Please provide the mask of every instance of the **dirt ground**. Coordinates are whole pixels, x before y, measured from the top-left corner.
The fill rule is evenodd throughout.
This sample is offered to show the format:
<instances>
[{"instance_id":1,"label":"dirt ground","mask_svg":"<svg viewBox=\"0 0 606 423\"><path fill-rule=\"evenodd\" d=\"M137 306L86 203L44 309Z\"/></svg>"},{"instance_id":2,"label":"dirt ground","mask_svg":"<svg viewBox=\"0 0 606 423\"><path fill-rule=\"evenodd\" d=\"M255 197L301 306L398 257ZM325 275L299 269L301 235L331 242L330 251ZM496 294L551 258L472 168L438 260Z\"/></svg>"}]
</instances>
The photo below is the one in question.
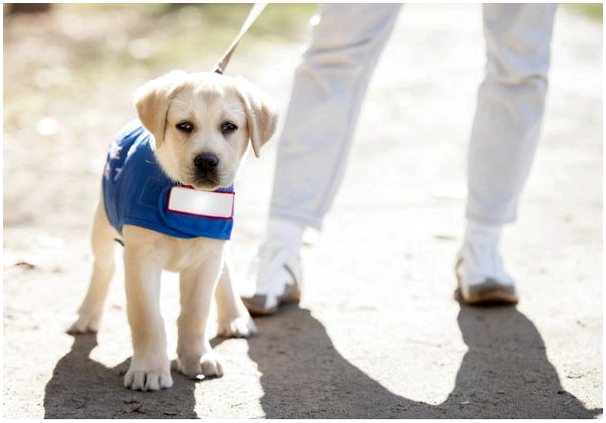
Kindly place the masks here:
<instances>
[{"instance_id":1,"label":"dirt ground","mask_svg":"<svg viewBox=\"0 0 606 423\"><path fill-rule=\"evenodd\" d=\"M517 307L489 308L462 307L452 299L454 258L460 241L465 197L465 151L484 59L479 6L406 6L371 82L345 181L318 243L305 251L305 296L299 307L288 307L276 317L257 319L259 335L251 340L216 339L212 342L227 364L224 378L193 382L173 372L174 388L156 393L130 392L121 386L131 351L120 268L112 286L99 335L72 337L64 332L86 289L91 265L88 239L107 143L122 124L134 116L130 98L134 89L148 78L171 67L208 68L213 60L204 56L150 64L144 60L162 41L152 29L137 26L137 13L73 16L66 12L57 13L50 22L22 17L4 25L4 293L3 416L10 418L292 418L428 418L504 417L585 418L602 417L602 25L561 8L556 23L549 97L541 142L516 223L506 230L503 249L508 268L518 282L521 301ZM263 235L276 146L273 141L259 161L250 156L238 179L238 213L231 250L241 273ZM286 106L292 74L306 31L298 28L298 36L284 41L259 39L256 44L237 53L230 71L250 78ZM165 274L162 301L171 354L176 350L177 276ZM120 50L129 49L133 61L116 75ZM181 25L193 24L183 13ZM117 31L137 27L141 33ZM105 50L96 50L101 39Z\"/></svg>"}]
</instances>

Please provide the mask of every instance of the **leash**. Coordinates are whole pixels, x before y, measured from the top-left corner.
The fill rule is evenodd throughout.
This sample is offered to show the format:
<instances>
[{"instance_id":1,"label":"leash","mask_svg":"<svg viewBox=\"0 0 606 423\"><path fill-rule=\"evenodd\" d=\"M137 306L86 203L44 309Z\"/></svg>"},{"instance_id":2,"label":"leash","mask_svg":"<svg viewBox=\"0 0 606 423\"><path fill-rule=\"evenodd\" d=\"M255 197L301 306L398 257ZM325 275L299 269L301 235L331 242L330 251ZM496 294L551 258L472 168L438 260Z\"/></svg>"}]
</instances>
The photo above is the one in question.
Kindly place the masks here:
<instances>
[{"instance_id":1,"label":"leash","mask_svg":"<svg viewBox=\"0 0 606 423\"><path fill-rule=\"evenodd\" d=\"M245 21L242 25L240 31L232 43L214 67L212 71L222 75L231 58L232 54L245 34L263 11L267 4L268 3L255 3L251 9Z\"/></svg>"}]
</instances>

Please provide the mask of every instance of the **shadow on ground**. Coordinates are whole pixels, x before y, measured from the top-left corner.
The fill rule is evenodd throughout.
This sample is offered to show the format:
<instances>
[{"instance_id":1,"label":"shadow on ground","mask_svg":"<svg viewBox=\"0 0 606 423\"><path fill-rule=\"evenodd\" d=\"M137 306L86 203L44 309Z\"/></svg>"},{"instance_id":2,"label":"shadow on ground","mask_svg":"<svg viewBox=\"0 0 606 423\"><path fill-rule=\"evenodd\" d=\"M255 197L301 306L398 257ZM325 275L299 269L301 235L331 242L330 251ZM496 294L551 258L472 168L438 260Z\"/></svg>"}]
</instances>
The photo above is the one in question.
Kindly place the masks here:
<instances>
[{"instance_id":1,"label":"shadow on ground","mask_svg":"<svg viewBox=\"0 0 606 423\"><path fill-rule=\"evenodd\" d=\"M249 353L262 374L261 381L265 394L260 401L267 418L551 418L590 418L601 414L602 410L589 410L575 397L563 389L555 369L547 359L544 343L534 324L514 307L484 308L461 307L458 317L458 323L468 348L456 378L456 386L444 403L436 405L417 402L395 395L347 361L336 351L322 324L312 316L308 310L290 306L277 316L257 320L260 336L249 341Z\"/></svg>"},{"instance_id":2,"label":"shadow on ground","mask_svg":"<svg viewBox=\"0 0 606 423\"><path fill-rule=\"evenodd\" d=\"M295 307L286 307L278 316L256 320L261 336L249 340L249 356L257 363L264 393L261 404L267 418L577 418L590 418L601 414L602 410L589 410L575 397L562 388L557 373L546 357L545 345L535 326L514 307L492 308L461 308L458 317L459 326L468 349L457 375L455 388L443 404L433 405L414 401L395 395L347 361L337 352L324 327L308 310ZM174 384L173 389L147 393L128 391L122 386L122 376L127 370L129 359L111 369L91 359L89 354L97 344L96 335L82 335L75 338L70 352L59 360L46 387L44 403L46 418L195 418L195 382L173 372ZM123 396L116 396L117 391L123 392ZM222 340L214 340L215 347Z\"/></svg>"},{"instance_id":3,"label":"shadow on ground","mask_svg":"<svg viewBox=\"0 0 606 423\"><path fill-rule=\"evenodd\" d=\"M129 365L129 358L111 369L91 359L89 354L97 344L96 334L75 336L71 351L59 360L53 372L53 376L46 386L44 402L45 418L196 418L195 407L195 382L173 372L174 385L171 389L155 392L130 391L123 387L123 377ZM123 395L115 395L118 391Z\"/></svg>"}]
</instances>

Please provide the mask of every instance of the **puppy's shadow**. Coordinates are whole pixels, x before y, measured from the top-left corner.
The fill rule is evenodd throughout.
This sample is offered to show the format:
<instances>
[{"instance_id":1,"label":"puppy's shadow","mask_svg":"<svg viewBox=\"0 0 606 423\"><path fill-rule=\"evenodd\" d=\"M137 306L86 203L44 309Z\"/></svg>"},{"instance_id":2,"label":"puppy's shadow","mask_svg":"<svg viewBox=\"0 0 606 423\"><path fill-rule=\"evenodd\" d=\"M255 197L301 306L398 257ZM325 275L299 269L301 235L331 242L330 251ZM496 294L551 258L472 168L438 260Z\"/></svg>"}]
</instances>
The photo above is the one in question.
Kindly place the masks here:
<instances>
[{"instance_id":1,"label":"puppy's shadow","mask_svg":"<svg viewBox=\"0 0 606 423\"><path fill-rule=\"evenodd\" d=\"M514 307L473 308L462 306L458 316L458 323L468 348L457 374L455 387L444 403L435 405L414 401L394 394L346 360L334 347L323 325L306 310L292 306L285 308L277 317L257 319L260 336L249 340L249 356L258 364L264 395L260 402L268 418L553 418L590 418L601 414L602 410L588 410L576 397L563 389L554 367L547 359L544 343L538 331L531 321ZM413 375L403 375L413 385L418 382ZM402 345L395 348L414 348L414 345ZM398 372L397 362L392 371Z\"/></svg>"},{"instance_id":2,"label":"puppy's shadow","mask_svg":"<svg viewBox=\"0 0 606 423\"><path fill-rule=\"evenodd\" d=\"M194 389L196 382L188 379L172 371L174 384L171 389L154 392L127 391L122 384L123 376L128 368L130 359L125 360L113 368L109 368L91 359L90 354L97 344L96 334L75 336L70 352L57 362L51 379L46 385L44 402L45 418L196 418Z\"/></svg>"}]
</instances>

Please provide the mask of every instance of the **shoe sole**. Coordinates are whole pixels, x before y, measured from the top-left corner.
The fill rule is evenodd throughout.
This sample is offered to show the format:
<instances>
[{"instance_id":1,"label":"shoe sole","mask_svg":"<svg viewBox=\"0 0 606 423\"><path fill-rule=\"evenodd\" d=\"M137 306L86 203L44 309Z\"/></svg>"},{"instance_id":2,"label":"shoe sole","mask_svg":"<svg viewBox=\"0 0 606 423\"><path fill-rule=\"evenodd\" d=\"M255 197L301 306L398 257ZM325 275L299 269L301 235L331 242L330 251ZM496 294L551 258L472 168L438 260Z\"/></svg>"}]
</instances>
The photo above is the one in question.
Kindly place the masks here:
<instances>
[{"instance_id":1,"label":"shoe sole","mask_svg":"<svg viewBox=\"0 0 606 423\"><path fill-rule=\"evenodd\" d=\"M509 292L502 290L496 290L488 291L475 295L470 296L466 298L463 296L461 286L461 280L458 269L463 260L458 260L455 266L455 273L457 280L457 287L454 291L454 299L462 304L471 305L515 305L518 303L519 299L516 293Z\"/></svg>"},{"instance_id":2,"label":"shoe sole","mask_svg":"<svg viewBox=\"0 0 606 423\"><path fill-rule=\"evenodd\" d=\"M289 267L285 265L285 269L289 272L295 281L295 284L291 286L287 285L282 296L278 297L278 303L276 307L267 308L264 306L266 299L266 295L262 295L258 294L248 298L245 297L241 299L252 316L270 316L278 312L280 306L291 304L299 304L301 297L301 291L295 277L294 273Z\"/></svg>"},{"instance_id":3,"label":"shoe sole","mask_svg":"<svg viewBox=\"0 0 606 423\"><path fill-rule=\"evenodd\" d=\"M262 316L266 316L271 315L276 313L278 309L277 307L271 308L266 308L261 304L264 304L266 296L264 295L254 295L256 296L245 298L247 297L243 297L242 300L245 306L249 312L253 317Z\"/></svg>"},{"instance_id":4,"label":"shoe sole","mask_svg":"<svg viewBox=\"0 0 606 423\"><path fill-rule=\"evenodd\" d=\"M265 301L265 295L255 295L254 297L246 298L242 298L243 302L250 314L254 317L260 317L273 315L277 313L280 307L290 304L299 304L299 300L280 300L278 306L270 308L266 308L262 305Z\"/></svg>"}]
</instances>

